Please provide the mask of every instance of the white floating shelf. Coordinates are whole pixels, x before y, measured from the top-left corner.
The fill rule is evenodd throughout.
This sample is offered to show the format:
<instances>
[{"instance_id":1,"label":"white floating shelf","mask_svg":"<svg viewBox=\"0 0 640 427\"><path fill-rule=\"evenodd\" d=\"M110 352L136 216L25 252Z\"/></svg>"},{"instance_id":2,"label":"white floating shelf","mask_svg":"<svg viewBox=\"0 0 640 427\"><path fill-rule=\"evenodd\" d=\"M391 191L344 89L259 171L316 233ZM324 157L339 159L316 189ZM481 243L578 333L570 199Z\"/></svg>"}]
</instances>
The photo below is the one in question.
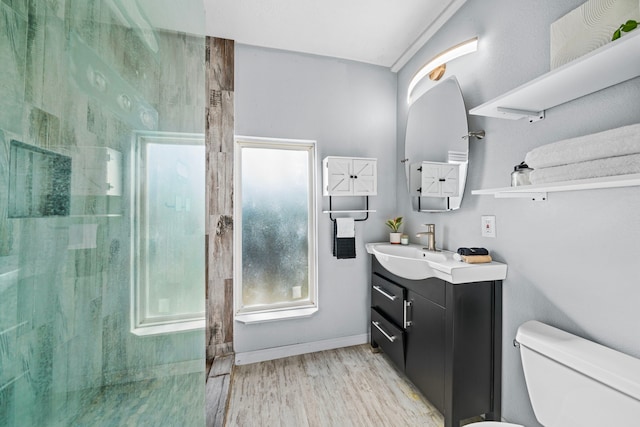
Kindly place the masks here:
<instances>
[{"instance_id":1,"label":"white floating shelf","mask_svg":"<svg viewBox=\"0 0 640 427\"><path fill-rule=\"evenodd\" d=\"M635 186L640 186L640 174L624 175L559 182L544 184L497 188L490 189L472 190L472 195L492 195L496 198L528 198L537 201L543 201L547 200L547 193L554 192L572 191L594 189L613 188Z\"/></svg>"},{"instance_id":2,"label":"white floating shelf","mask_svg":"<svg viewBox=\"0 0 640 427\"><path fill-rule=\"evenodd\" d=\"M543 119L545 110L573 100L636 77L640 75L640 30L635 30L615 41L609 43L573 61L551 71L523 85L470 110L469 114L482 116L516 120L527 117L531 123Z\"/></svg>"}]
</instances>

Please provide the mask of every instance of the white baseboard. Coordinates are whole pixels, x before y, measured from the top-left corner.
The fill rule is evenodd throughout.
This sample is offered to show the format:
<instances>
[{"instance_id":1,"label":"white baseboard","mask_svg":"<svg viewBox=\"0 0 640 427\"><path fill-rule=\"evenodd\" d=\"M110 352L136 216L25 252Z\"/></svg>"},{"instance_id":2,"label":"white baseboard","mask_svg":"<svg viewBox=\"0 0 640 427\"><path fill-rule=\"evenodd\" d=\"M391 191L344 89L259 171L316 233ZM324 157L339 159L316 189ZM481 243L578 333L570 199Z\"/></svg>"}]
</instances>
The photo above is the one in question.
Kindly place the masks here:
<instances>
[{"instance_id":1,"label":"white baseboard","mask_svg":"<svg viewBox=\"0 0 640 427\"><path fill-rule=\"evenodd\" d=\"M370 342L368 333L313 342L278 347L240 353L235 353L235 365L243 365L282 358L292 356L309 353L363 344Z\"/></svg>"}]
</instances>

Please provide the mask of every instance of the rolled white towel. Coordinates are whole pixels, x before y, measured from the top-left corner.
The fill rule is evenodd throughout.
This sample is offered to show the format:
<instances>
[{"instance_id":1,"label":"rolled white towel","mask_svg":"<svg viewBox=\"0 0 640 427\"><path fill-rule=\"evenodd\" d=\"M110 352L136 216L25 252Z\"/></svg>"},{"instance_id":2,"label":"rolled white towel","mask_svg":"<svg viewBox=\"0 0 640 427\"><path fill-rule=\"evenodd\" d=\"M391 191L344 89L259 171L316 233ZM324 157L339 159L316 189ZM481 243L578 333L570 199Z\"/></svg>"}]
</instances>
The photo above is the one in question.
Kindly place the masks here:
<instances>
[{"instance_id":1,"label":"rolled white towel","mask_svg":"<svg viewBox=\"0 0 640 427\"><path fill-rule=\"evenodd\" d=\"M640 123L596 133L559 141L538 147L526 154L524 161L530 167L536 169L575 163L610 157L640 153Z\"/></svg>"},{"instance_id":2,"label":"rolled white towel","mask_svg":"<svg viewBox=\"0 0 640 427\"><path fill-rule=\"evenodd\" d=\"M552 167L535 169L530 173L530 179L532 184L539 184L609 176L633 174L640 173L640 154L629 155L612 157Z\"/></svg>"}]
</instances>

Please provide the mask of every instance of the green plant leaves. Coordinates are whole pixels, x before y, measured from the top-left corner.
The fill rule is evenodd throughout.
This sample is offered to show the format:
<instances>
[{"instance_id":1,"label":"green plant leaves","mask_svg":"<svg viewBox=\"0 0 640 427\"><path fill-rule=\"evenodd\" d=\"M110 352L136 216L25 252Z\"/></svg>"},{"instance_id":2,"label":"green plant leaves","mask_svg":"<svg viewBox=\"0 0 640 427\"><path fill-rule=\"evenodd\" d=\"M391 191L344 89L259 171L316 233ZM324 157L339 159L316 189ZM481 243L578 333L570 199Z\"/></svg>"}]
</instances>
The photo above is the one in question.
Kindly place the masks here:
<instances>
[{"instance_id":1,"label":"green plant leaves","mask_svg":"<svg viewBox=\"0 0 640 427\"><path fill-rule=\"evenodd\" d=\"M613 41L621 37L621 32L629 32L637 28L639 23L637 21L633 20L628 20L627 22L623 24L613 33L612 40Z\"/></svg>"},{"instance_id":2,"label":"green plant leaves","mask_svg":"<svg viewBox=\"0 0 640 427\"><path fill-rule=\"evenodd\" d=\"M402 224L403 217L395 217L397 218L390 219L385 222L385 224L389 227L390 227L393 232L397 232L399 228Z\"/></svg>"},{"instance_id":3,"label":"green plant leaves","mask_svg":"<svg viewBox=\"0 0 640 427\"><path fill-rule=\"evenodd\" d=\"M638 24L639 23L633 20L628 20L626 23L621 26L622 30L626 32L629 32L637 28Z\"/></svg>"}]
</instances>

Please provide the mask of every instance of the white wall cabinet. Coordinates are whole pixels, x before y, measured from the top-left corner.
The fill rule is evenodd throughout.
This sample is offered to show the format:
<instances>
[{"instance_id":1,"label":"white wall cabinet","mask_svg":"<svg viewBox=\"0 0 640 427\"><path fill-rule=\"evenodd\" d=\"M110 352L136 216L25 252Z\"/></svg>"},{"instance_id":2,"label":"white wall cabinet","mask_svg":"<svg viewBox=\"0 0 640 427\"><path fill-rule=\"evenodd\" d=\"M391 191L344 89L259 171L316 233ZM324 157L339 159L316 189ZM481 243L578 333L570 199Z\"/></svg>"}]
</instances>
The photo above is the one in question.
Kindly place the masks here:
<instances>
[{"instance_id":1,"label":"white wall cabinet","mask_svg":"<svg viewBox=\"0 0 640 427\"><path fill-rule=\"evenodd\" d=\"M455 164L438 162L428 162L424 162L411 164L411 192L413 197L457 197L459 194L459 165Z\"/></svg>"},{"instance_id":2,"label":"white wall cabinet","mask_svg":"<svg viewBox=\"0 0 640 427\"><path fill-rule=\"evenodd\" d=\"M328 156L323 161L323 196L368 196L377 194L377 159L373 158L360 158Z\"/></svg>"}]
</instances>

